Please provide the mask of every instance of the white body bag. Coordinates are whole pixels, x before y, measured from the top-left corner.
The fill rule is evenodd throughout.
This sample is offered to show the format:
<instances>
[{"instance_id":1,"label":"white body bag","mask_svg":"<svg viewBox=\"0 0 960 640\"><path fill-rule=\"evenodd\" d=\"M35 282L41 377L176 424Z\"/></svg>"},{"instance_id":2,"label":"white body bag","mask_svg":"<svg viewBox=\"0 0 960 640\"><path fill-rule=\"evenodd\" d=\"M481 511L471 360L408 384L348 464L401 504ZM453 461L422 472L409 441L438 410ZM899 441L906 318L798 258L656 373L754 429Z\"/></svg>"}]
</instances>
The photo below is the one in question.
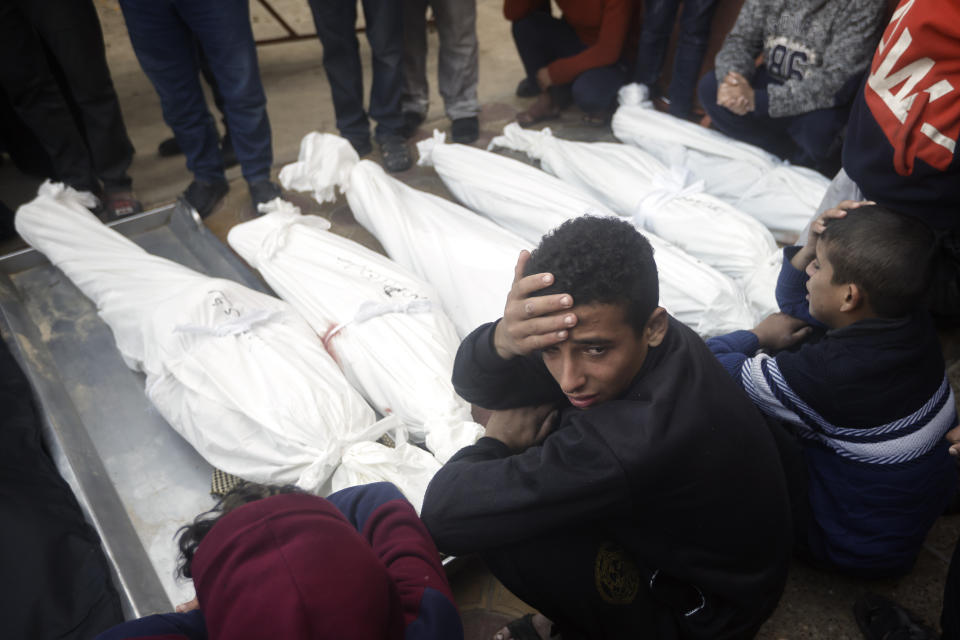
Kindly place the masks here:
<instances>
[{"instance_id":1,"label":"white body bag","mask_svg":"<svg viewBox=\"0 0 960 640\"><path fill-rule=\"evenodd\" d=\"M48 258L95 304L102 319L111 328L119 350L128 366L146 374L146 394L163 416L211 465L251 481L278 484L294 483L308 491L321 491L351 444L379 438L396 420L377 423L373 410L349 384L310 326L285 302L230 281L205 276L176 263L148 253L128 239L105 226L78 201L75 191L46 183L35 200L19 208L15 225L22 238Z\"/></svg>"},{"instance_id":2,"label":"white body bag","mask_svg":"<svg viewBox=\"0 0 960 640\"><path fill-rule=\"evenodd\" d=\"M430 286L396 263L348 239L328 231L329 223L321 217L301 214L294 205L279 199L260 207L267 214L231 228L227 242L264 277L268 284L309 322L350 381L382 415L395 415L403 422L412 441L424 443L443 462L461 448L474 443L484 429L472 421L469 405L455 393L451 380L454 359L460 340Z\"/></svg>"},{"instance_id":3,"label":"white body bag","mask_svg":"<svg viewBox=\"0 0 960 640\"><path fill-rule=\"evenodd\" d=\"M379 240L390 257L433 286L446 312L462 337L483 323L498 319L502 314L519 252L529 246L526 241L446 199L414 189L389 176L375 162L360 160L348 141L335 135L312 132L302 140L298 162L284 167L279 178L285 188L302 191L312 191L318 202L333 201L335 186L343 192L357 221Z\"/></svg>"},{"instance_id":4,"label":"white body bag","mask_svg":"<svg viewBox=\"0 0 960 640\"><path fill-rule=\"evenodd\" d=\"M613 216L612 212L582 191L529 165L503 156L464 145L443 143L444 135L436 132L433 138L419 142L420 164L434 167L452 193L463 203L534 244L546 233L569 219L586 214ZM660 284L660 302L670 313L702 335L709 337L749 326L753 320L741 290L731 279L673 246L652 233L644 232L654 249Z\"/></svg>"},{"instance_id":5,"label":"white body bag","mask_svg":"<svg viewBox=\"0 0 960 640\"><path fill-rule=\"evenodd\" d=\"M648 90L644 85L631 84L621 88L619 94L620 105L612 119L613 134L623 142L635 145L653 154L668 166L688 169L697 179L704 180L705 190L757 219L770 229L795 238L813 215L825 193L830 181L817 172L807 168L790 165L759 147L735 140L718 132L655 110L649 99Z\"/></svg>"},{"instance_id":6,"label":"white body bag","mask_svg":"<svg viewBox=\"0 0 960 640\"><path fill-rule=\"evenodd\" d=\"M616 143L570 141L554 137L548 127L540 131L523 129L515 123L506 126L502 135L493 139L490 145L519 151L538 161L543 170L586 193L618 215L630 217L641 227L741 283L749 279L776 246L773 236L760 222L713 196L702 192L703 181L691 181L688 171L671 170L650 154L634 146Z\"/></svg>"}]
</instances>

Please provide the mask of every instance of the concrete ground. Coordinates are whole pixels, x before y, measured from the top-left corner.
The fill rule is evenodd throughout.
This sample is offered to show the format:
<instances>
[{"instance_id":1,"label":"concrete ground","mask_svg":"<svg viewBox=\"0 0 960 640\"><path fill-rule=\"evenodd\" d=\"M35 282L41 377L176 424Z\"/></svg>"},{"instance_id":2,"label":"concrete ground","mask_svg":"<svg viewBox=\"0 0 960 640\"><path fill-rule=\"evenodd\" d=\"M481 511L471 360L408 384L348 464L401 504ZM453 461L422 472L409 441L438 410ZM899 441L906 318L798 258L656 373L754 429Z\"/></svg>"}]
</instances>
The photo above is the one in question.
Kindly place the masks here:
<instances>
[{"instance_id":1,"label":"concrete ground","mask_svg":"<svg viewBox=\"0 0 960 640\"><path fill-rule=\"evenodd\" d=\"M913 572L896 580L862 581L832 575L795 563L779 607L757 636L763 639L854 639L860 637L850 609L858 596L866 590L884 594L912 608L931 625L937 626L944 579L954 544L960 534L960 516L942 517L929 535ZM147 208L171 202L191 181L182 157L159 158L156 145L171 134L163 123L156 93L140 69L131 48L116 0L96 0L105 34L109 62L131 139L138 151L131 170L137 194ZM310 130L335 131L329 88L321 64L321 46L315 38L259 47L261 73L268 97L276 170L296 159L300 138ZM480 49L481 140L476 144L483 147L527 102L512 93L522 73L507 24L501 17L499 0L477 0ZM455 569L452 580L469 639L489 638L502 623L530 609L504 589L475 558L467 558ZM206 223L222 240L233 225L254 215L238 167L228 171L232 190ZM293 194L290 198L305 211L329 218L335 231L382 252L379 242L357 224L343 200L322 207L305 195ZM0 166L0 199L13 209L34 196L39 180L19 174L9 161ZM274 0L272 4L299 34L312 34L312 22L304 0ZM562 137L613 140L608 131L582 127L575 111L550 126ZM430 113L417 138L425 137L432 128L449 128L435 84L436 58L429 61L432 96ZM397 176L413 186L450 197L432 170L415 167ZM254 29L258 41L284 34L283 30L257 2L252 2ZM955 389L960 378L956 336L951 337L946 348ZM361 36L361 52L365 61L365 80L369 88L369 50ZM0 242L0 255L20 246L18 241ZM437 51L436 33L430 33L430 52Z\"/></svg>"}]
</instances>

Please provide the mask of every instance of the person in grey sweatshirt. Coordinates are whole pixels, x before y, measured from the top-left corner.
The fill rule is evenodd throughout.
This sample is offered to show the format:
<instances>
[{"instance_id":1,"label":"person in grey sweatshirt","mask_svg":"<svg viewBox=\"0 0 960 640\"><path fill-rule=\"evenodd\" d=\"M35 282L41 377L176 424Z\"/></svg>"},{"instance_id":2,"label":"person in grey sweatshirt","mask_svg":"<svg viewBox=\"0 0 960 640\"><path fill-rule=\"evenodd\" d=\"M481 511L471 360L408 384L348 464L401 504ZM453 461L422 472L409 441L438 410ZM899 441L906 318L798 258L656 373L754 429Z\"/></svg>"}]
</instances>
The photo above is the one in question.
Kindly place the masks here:
<instances>
[{"instance_id":1,"label":"person in grey sweatshirt","mask_svg":"<svg viewBox=\"0 0 960 640\"><path fill-rule=\"evenodd\" d=\"M716 69L702 78L699 85L700 99L715 128L732 137L760 146L793 163L812 167L830 175L839 167L840 133L847 119L849 107L879 39L886 12L887 0L746 0L737 21L715 58ZM756 62L762 54L762 65Z\"/></svg>"}]
</instances>

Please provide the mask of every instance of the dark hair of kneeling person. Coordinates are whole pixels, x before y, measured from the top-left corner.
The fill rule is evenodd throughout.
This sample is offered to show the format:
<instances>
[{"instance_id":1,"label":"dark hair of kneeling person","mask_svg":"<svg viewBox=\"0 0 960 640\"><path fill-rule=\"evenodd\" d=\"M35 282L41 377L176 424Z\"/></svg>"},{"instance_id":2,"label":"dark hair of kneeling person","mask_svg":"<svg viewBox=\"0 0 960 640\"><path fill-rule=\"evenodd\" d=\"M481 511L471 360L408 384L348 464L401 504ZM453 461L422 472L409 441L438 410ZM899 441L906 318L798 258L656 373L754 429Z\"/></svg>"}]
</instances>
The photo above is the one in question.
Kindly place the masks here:
<instances>
[{"instance_id":1,"label":"dark hair of kneeling person","mask_svg":"<svg viewBox=\"0 0 960 640\"><path fill-rule=\"evenodd\" d=\"M393 638L435 640L463 638L462 626L438 554L416 512L391 483L376 483L343 489L325 499L290 487L269 487L247 483L235 489L212 510L199 516L182 530L180 575L194 579L198 608L188 612L155 615L124 623L97 637L101 640L159 637L172 640L282 638L292 640L351 638L377 640Z\"/></svg>"},{"instance_id":2,"label":"dark hair of kneeling person","mask_svg":"<svg viewBox=\"0 0 960 640\"><path fill-rule=\"evenodd\" d=\"M492 411L483 439L457 453L435 476L428 489L421 514L439 548L451 553L480 553L495 577L540 614L512 622L495 636L504 639L532 632L547 638L553 624L563 637L746 637L752 635L775 607L783 587L791 542L786 490L775 444L762 418L715 360L698 335L659 307L657 269L650 243L629 223L621 219L586 216L568 221L544 237L533 254L521 253L501 320L478 327L461 343L454 366L453 385L465 399Z\"/></svg>"}]
</instances>

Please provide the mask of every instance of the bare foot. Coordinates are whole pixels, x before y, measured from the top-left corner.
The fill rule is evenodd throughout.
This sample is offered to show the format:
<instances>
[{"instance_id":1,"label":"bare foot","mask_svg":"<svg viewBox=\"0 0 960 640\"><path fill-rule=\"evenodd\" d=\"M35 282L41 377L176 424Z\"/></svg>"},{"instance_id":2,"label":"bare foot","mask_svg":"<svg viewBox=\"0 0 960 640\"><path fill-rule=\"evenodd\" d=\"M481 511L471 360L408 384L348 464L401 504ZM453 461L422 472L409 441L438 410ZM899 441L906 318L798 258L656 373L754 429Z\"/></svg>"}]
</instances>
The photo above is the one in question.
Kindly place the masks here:
<instances>
[{"instance_id":1,"label":"bare foot","mask_svg":"<svg viewBox=\"0 0 960 640\"><path fill-rule=\"evenodd\" d=\"M560 111L554 104L548 91L543 91L537 98L531 107L525 111L518 113L516 119L518 123L523 127L527 127L542 121L559 117Z\"/></svg>"},{"instance_id":2,"label":"bare foot","mask_svg":"<svg viewBox=\"0 0 960 640\"><path fill-rule=\"evenodd\" d=\"M525 616L510 623L495 633L492 640L511 640L515 637L508 626L520 626L527 625L527 629L530 625L541 640L551 640L550 634L552 627L552 622L541 614L537 613L529 617ZM559 636L552 636L553 640L561 640Z\"/></svg>"}]
</instances>

